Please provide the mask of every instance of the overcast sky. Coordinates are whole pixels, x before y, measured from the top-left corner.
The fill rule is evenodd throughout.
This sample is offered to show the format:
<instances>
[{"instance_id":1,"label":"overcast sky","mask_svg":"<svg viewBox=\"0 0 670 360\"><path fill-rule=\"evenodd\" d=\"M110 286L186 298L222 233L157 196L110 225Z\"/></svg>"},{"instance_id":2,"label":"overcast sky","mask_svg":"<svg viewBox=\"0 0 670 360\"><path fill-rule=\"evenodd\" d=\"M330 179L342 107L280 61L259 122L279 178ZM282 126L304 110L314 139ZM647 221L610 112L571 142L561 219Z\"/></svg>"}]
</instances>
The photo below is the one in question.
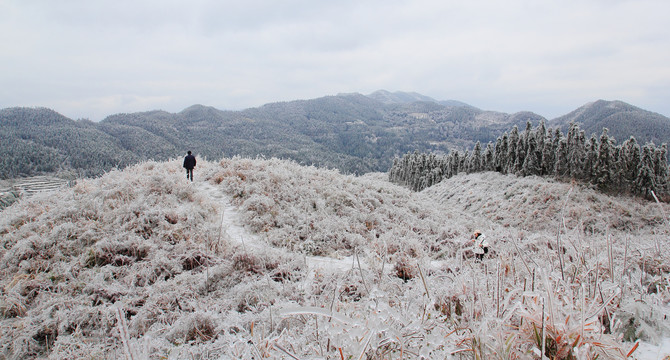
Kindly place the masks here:
<instances>
[{"instance_id":1,"label":"overcast sky","mask_svg":"<svg viewBox=\"0 0 670 360\"><path fill-rule=\"evenodd\" d=\"M413 91L441 100L457 99L486 110L513 112L530 110L552 120L596 99L617 100L670 116L670 0L579 0L425 0L409 1L387 0L255 0L233 1L197 0L180 1L170 0L0 0L0 108L19 106L46 106L74 119L85 118L98 121L111 114L160 109L176 113L193 104L238 110L271 102L314 98L346 92L370 93L376 90Z\"/></svg>"}]
</instances>

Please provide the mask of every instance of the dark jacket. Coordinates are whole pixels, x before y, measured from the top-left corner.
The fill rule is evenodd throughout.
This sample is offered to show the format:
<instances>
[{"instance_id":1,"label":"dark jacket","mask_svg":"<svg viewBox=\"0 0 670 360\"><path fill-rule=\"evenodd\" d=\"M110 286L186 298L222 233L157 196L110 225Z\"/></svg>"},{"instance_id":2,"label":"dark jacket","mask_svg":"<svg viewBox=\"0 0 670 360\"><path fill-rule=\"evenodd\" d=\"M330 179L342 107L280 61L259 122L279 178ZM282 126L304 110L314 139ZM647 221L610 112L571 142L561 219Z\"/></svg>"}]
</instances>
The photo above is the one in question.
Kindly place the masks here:
<instances>
[{"instance_id":1,"label":"dark jacket","mask_svg":"<svg viewBox=\"0 0 670 360\"><path fill-rule=\"evenodd\" d=\"M187 169L193 169L196 165L196 157L191 154L190 154L186 156L184 160L183 167Z\"/></svg>"}]
</instances>

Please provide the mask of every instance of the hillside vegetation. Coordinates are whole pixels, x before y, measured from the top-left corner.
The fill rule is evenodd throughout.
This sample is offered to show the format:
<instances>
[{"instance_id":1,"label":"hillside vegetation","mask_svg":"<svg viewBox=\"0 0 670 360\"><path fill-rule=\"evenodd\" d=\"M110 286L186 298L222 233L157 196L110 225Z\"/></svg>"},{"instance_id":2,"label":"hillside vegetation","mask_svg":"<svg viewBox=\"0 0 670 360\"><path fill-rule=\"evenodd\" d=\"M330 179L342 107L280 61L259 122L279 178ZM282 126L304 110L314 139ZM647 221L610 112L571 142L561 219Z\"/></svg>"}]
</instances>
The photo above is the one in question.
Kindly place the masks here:
<instances>
[{"instance_id":1,"label":"hillside vegetation","mask_svg":"<svg viewBox=\"0 0 670 360\"><path fill-rule=\"evenodd\" d=\"M567 129L566 121L573 121L586 129L586 139L593 133L599 136L604 126L610 129L610 135L620 142L633 135L642 145L652 141L659 145L670 140L670 119L620 102L596 102L554 121L547 121L542 116L529 112L509 114L482 110L457 101L438 101L416 93L378 91L367 96L359 94L343 94L314 99L275 103L240 111L223 111L200 105L194 105L178 113L155 111L112 115L100 122L68 119L52 110L41 108L9 108L0 110L0 150L4 155L0 160L0 177L5 179L59 172L68 177L97 176L114 168L121 168L146 160L166 160L181 156L189 149L200 157L215 159L237 155L249 157L274 157L293 160L301 164L338 169L343 173L360 174L389 170L394 158L411 151L445 153L453 149L460 151L472 149L477 142L484 144L491 142L515 126L522 128L529 122L534 126L545 120L548 126Z\"/></svg>"},{"instance_id":2,"label":"hillside vegetation","mask_svg":"<svg viewBox=\"0 0 670 360\"><path fill-rule=\"evenodd\" d=\"M557 359L627 358L638 339L653 343L670 334L669 257L667 251L669 205L622 197L611 197L581 186L547 181L537 177L518 178L493 172L460 174L418 193L388 182L385 174L349 175L278 159L248 159L236 157L198 163L194 183L185 180L180 161L144 162L61 190L20 200L2 211L0 226L0 357L65 359L80 358L140 359L157 358L357 358L532 358L542 353ZM472 257L470 233L482 229L493 249L480 263Z\"/></svg>"},{"instance_id":3,"label":"hillside vegetation","mask_svg":"<svg viewBox=\"0 0 670 360\"><path fill-rule=\"evenodd\" d=\"M529 122L521 134L515 126L509 134L505 133L493 143L489 142L484 150L479 142L471 152L460 153L454 150L447 155L428 154L416 152L407 154L401 158L396 158L389 172L389 178L392 182L405 185L416 191L424 189L460 173L469 173L485 171L494 171L504 174L516 174L522 176L545 176L565 181L575 181L592 185L602 191L612 193L635 194L649 199L661 197L667 200L670 196L669 178L670 174L667 159L667 143L657 148L652 142L641 147L632 136L620 146L608 134L608 129L604 129L599 139L594 136L586 140L584 131L579 129L578 125L573 123L566 136L558 129L554 131L545 129L544 121L534 130Z\"/></svg>"}]
</instances>

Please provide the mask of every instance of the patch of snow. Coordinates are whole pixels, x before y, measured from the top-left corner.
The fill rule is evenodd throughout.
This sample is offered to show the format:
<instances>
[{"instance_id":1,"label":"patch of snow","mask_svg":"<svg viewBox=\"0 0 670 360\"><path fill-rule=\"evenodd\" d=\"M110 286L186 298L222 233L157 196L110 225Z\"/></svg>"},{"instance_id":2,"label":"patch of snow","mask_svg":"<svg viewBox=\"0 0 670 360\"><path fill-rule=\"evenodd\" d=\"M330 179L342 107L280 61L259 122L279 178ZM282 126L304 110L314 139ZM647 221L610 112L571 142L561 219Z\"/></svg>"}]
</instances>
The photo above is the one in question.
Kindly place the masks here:
<instances>
[{"instance_id":1,"label":"patch of snow","mask_svg":"<svg viewBox=\"0 0 670 360\"><path fill-rule=\"evenodd\" d=\"M670 358L670 337L665 337L667 338L663 338L660 344L656 345L641 341L639 346L633 354L633 358L640 360L665 360Z\"/></svg>"}]
</instances>

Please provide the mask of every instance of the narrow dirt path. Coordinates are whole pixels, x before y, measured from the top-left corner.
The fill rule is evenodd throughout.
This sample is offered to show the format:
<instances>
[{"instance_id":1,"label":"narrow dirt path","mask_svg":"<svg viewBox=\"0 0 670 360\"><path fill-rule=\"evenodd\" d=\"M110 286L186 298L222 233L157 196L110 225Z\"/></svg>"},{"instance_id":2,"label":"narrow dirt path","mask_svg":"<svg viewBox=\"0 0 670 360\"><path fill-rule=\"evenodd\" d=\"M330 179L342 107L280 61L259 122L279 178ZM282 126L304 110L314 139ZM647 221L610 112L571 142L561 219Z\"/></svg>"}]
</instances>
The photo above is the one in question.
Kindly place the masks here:
<instances>
[{"instance_id":1,"label":"narrow dirt path","mask_svg":"<svg viewBox=\"0 0 670 360\"><path fill-rule=\"evenodd\" d=\"M204 193L218 205L218 209L220 216L222 237L230 241L235 244L243 246L246 250L257 251L268 251L268 250L286 253L287 249L275 248L269 245L262 237L257 234L252 233L245 228L238 211L237 207L231 203L229 196L224 193L221 189L206 181L202 181L194 184L200 191ZM351 256L339 259L319 256L304 256L306 266L310 269L310 275L311 277L316 269L338 269L345 271L358 267L358 263L355 258ZM365 264L361 261L360 266L365 269Z\"/></svg>"},{"instance_id":2,"label":"narrow dirt path","mask_svg":"<svg viewBox=\"0 0 670 360\"><path fill-rule=\"evenodd\" d=\"M238 212L236 206L231 203L230 199L221 189L206 181L195 183L200 191L206 193L209 198L218 206L217 210L221 215L220 219L221 223L221 234L223 238L227 239L233 243L241 245L246 248L259 250L267 246L259 239L258 235L252 233L245 229Z\"/></svg>"}]
</instances>

